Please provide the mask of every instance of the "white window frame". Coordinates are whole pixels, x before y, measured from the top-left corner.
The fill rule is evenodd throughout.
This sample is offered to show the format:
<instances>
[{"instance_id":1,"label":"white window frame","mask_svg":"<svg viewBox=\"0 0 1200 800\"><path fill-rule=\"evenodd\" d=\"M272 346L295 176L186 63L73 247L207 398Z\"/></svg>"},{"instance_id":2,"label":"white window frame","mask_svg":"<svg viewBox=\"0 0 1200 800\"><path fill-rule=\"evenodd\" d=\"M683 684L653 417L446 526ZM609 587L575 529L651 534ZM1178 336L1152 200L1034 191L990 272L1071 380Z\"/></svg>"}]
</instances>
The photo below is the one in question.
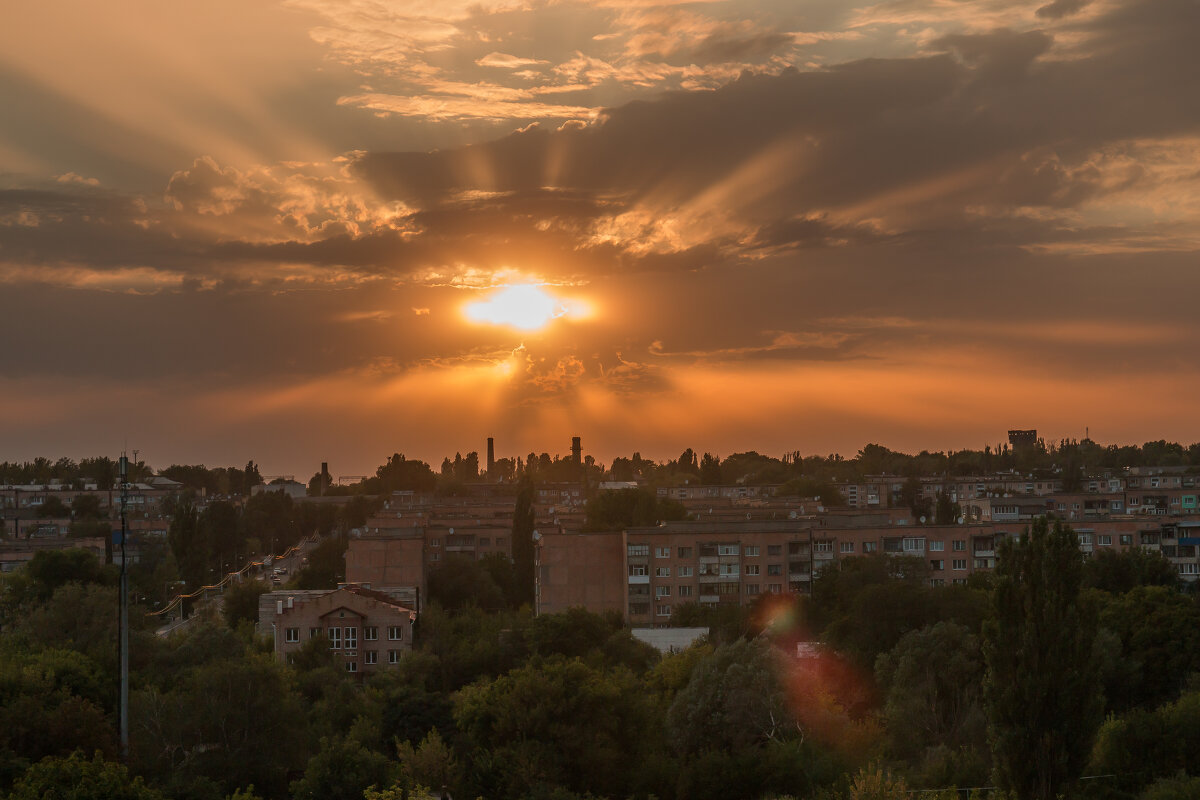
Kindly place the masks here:
<instances>
[{"instance_id":1,"label":"white window frame","mask_svg":"<svg viewBox=\"0 0 1200 800\"><path fill-rule=\"evenodd\" d=\"M365 663L369 665L374 665L378 663L378 652L375 650L366 650L365 653Z\"/></svg>"},{"instance_id":2,"label":"white window frame","mask_svg":"<svg viewBox=\"0 0 1200 800\"><path fill-rule=\"evenodd\" d=\"M330 640L330 649L341 649L341 628L338 626L332 626L327 629L327 635Z\"/></svg>"},{"instance_id":3,"label":"white window frame","mask_svg":"<svg viewBox=\"0 0 1200 800\"><path fill-rule=\"evenodd\" d=\"M354 626L346 626L343 631L343 637L345 649L350 650L357 650L358 642L358 629Z\"/></svg>"},{"instance_id":4,"label":"white window frame","mask_svg":"<svg viewBox=\"0 0 1200 800\"><path fill-rule=\"evenodd\" d=\"M403 631L401 626L388 626L388 641L402 641Z\"/></svg>"},{"instance_id":5,"label":"white window frame","mask_svg":"<svg viewBox=\"0 0 1200 800\"><path fill-rule=\"evenodd\" d=\"M285 642L290 643L299 643L299 628L293 627L289 627L285 629Z\"/></svg>"}]
</instances>

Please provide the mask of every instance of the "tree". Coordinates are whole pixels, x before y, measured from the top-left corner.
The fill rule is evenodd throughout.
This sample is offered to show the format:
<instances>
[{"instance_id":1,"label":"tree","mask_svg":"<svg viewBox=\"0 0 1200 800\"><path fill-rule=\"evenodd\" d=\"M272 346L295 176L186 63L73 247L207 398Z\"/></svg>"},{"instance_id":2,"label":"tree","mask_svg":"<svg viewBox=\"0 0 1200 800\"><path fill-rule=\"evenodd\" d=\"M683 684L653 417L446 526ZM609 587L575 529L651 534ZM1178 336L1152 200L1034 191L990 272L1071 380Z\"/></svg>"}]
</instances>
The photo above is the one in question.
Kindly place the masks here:
<instances>
[{"instance_id":1,"label":"tree","mask_svg":"<svg viewBox=\"0 0 1200 800\"><path fill-rule=\"evenodd\" d=\"M661 521L686 519L686 509L680 504L666 498L661 498L651 489L638 488L634 489L605 490L598 492L587 502L584 531L604 531L619 530L630 527L656 525Z\"/></svg>"},{"instance_id":2,"label":"tree","mask_svg":"<svg viewBox=\"0 0 1200 800\"><path fill-rule=\"evenodd\" d=\"M332 741L322 738L319 752L310 759L301 779L292 783L290 787L294 800L360 800L365 790L374 787L383 787L390 784L388 761L384 755L367 749L351 739L339 739Z\"/></svg>"},{"instance_id":3,"label":"tree","mask_svg":"<svg viewBox=\"0 0 1200 800\"><path fill-rule=\"evenodd\" d=\"M521 480L513 516L512 539L512 551L517 595L516 599L522 604L533 604L535 597L535 546L532 535L536 524L533 506L534 488L532 479L526 476Z\"/></svg>"},{"instance_id":4,"label":"tree","mask_svg":"<svg viewBox=\"0 0 1200 800\"><path fill-rule=\"evenodd\" d=\"M267 582L254 580L232 584L224 593L222 612L227 623L230 627L236 629L239 623L243 621L256 622L258 618L259 600L262 595L271 590Z\"/></svg>"},{"instance_id":5,"label":"tree","mask_svg":"<svg viewBox=\"0 0 1200 800\"><path fill-rule=\"evenodd\" d=\"M1162 586L1141 586L1111 600L1100 614L1101 626L1119 636L1121 647L1119 667L1108 683L1110 708L1120 711L1136 706L1155 706L1177 698L1192 672L1200 672L1200 606L1176 591Z\"/></svg>"},{"instance_id":6,"label":"tree","mask_svg":"<svg viewBox=\"0 0 1200 800\"><path fill-rule=\"evenodd\" d=\"M683 754L695 754L707 749L735 751L799 733L787 707L783 688L778 680L772 648L761 640L740 641L719 648L697 665L687 685L677 694L668 711L667 720L670 738Z\"/></svg>"},{"instance_id":7,"label":"tree","mask_svg":"<svg viewBox=\"0 0 1200 800\"><path fill-rule=\"evenodd\" d=\"M877 682L885 693L884 714L893 752L911 761L935 760L944 752L964 764L951 775L939 776L954 784L985 779L988 765L985 717L981 690L984 668L980 639L963 626L953 622L940 622L905 635L891 651L878 657L875 669Z\"/></svg>"},{"instance_id":8,"label":"tree","mask_svg":"<svg viewBox=\"0 0 1200 800\"><path fill-rule=\"evenodd\" d=\"M453 554L448 558L431 569L428 576L428 591L430 600L438 603L448 610L456 610L471 606L485 610L497 610L505 605L505 595L482 563L466 556Z\"/></svg>"},{"instance_id":9,"label":"tree","mask_svg":"<svg viewBox=\"0 0 1200 800\"><path fill-rule=\"evenodd\" d=\"M536 660L497 679L468 686L457 695L456 712L458 727L476 747L475 769L480 778L484 796L528 797L535 788L560 786L572 791L612 797L629 796L639 772L638 765L647 754L646 742L654 740L655 705L638 680L627 669L599 670L580 661L557 656L544 660Z\"/></svg>"},{"instance_id":10,"label":"tree","mask_svg":"<svg viewBox=\"0 0 1200 800\"><path fill-rule=\"evenodd\" d=\"M15 786L9 800L129 800L165 800L160 792L146 785L141 777L131 777L125 766L104 759L98 754L89 760L79 751L66 758L48 758L31 767Z\"/></svg>"},{"instance_id":11,"label":"tree","mask_svg":"<svg viewBox=\"0 0 1200 800\"><path fill-rule=\"evenodd\" d=\"M1100 549L1084 565L1084 586L1122 595L1138 586L1163 586L1171 588L1178 587L1179 577L1175 566L1159 551L1150 551L1136 546L1122 551Z\"/></svg>"},{"instance_id":12,"label":"tree","mask_svg":"<svg viewBox=\"0 0 1200 800\"><path fill-rule=\"evenodd\" d=\"M1030 800L1052 800L1080 775L1103 714L1103 701L1093 648L1097 627L1095 611L1081 594L1083 563L1074 532L1058 520L1052 527L1041 517L1018 539L1006 539L999 544L994 593L995 618L983 625L987 671L984 689L996 778L1002 787Z\"/></svg>"},{"instance_id":13,"label":"tree","mask_svg":"<svg viewBox=\"0 0 1200 800\"><path fill-rule=\"evenodd\" d=\"M722 472L720 459L707 452L703 454L700 466L700 473L701 483L705 485L719 485L723 482L722 477Z\"/></svg>"}]
</instances>

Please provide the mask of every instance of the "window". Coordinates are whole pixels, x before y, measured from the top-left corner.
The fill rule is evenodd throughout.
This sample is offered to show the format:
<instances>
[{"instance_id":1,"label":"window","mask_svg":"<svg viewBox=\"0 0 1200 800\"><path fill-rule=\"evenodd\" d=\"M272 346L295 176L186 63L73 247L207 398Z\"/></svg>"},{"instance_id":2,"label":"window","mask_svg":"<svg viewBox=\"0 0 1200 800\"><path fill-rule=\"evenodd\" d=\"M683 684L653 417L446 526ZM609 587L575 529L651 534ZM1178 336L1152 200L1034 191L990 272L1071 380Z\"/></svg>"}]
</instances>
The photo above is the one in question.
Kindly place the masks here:
<instances>
[{"instance_id":1,"label":"window","mask_svg":"<svg viewBox=\"0 0 1200 800\"><path fill-rule=\"evenodd\" d=\"M630 615L645 615L649 613L649 603L629 603Z\"/></svg>"},{"instance_id":2,"label":"window","mask_svg":"<svg viewBox=\"0 0 1200 800\"><path fill-rule=\"evenodd\" d=\"M844 554L849 553L854 553L855 549L854 542L846 541L840 542L840 552Z\"/></svg>"},{"instance_id":3,"label":"window","mask_svg":"<svg viewBox=\"0 0 1200 800\"><path fill-rule=\"evenodd\" d=\"M627 555L632 557L647 556L649 555L649 544L636 544L634 545L628 545L627 550Z\"/></svg>"},{"instance_id":4,"label":"window","mask_svg":"<svg viewBox=\"0 0 1200 800\"><path fill-rule=\"evenodd\" d=\"M739 546L735 544L725 544L721 545L718 545L718 556L727 556L738 555L740 550Z\"/></svg>"},{"instance_id":5,"label":"window","mask_svg":"<svg viewBox=\"0 0 1200 800\"><path fill-rule=\"evenodd\" d=\"M760 565L747 565L745 568L745 574L748 576L756 576L760 574Z\"/></svg>"},{"instance_id":6,"label":"window","mask_svg":"<svg viewBox=\"0 0 1200 800\"><path fill-rule=\"evenodd\" d=\"M832 541L827 540L825 541L819 541L815 543L815 552L832 552Z\"/></svg>"},{"instance_id":7,"label":"window","mask_svg":"<svg viewBox=\"0 0 1200 800\"><path fill-rule=\"evenodd\" d=\"M963 586L967 585L967 579L963 578L954 578L952 581L952 585Z\"/></svg>"},{"instance_id":8,"label":"window","mask_svg":"<svg viewBox=\"0 0 1200 800\"><path fill-rule=\"evenodd\" d=\"M658 598L665 597L669 597L671 593L671 586L656 586L655 589L655 596Z\"/></svg>"},{"instance_id":9,"label":"window","mask_svg":"<svg viewBox=\"0 0 1200 800\"><path fill-rule=\"evenodd\" d=\"M966 548L966 540L953 540L953 550L956 552L965 552Z\"/></svg>"},{"instance_id":10,"label":"window","mask_svg":"<svg viewBox=\"0 0 1200 800\"><path fill-rule=\"evenodd\" d=\"M953 570L967 570L967 559L954 559L952 562L952 566Z\"/></svg>"},{"instance_id":11,"label":"window","mask_svg":"<svg viewBox=\"0 0 1200 800\"><path fill-rule=\"evenodd\" d=\"M662 617L669 617L671 613L671 606L668 604L657 604L656 607L656 615Z\"/></svg>"},{"instance_id":12,"label":"window","mask_svg":"<svg viewBox=\"0 0 1200 800\"><path fill-rule=\"evenodd\" d=\"M945 586L945 580L938 578L930 578L929 582L931 586L937 587L938 586Z\"/></svg>"},{"instance_id":13,"label":"window","mask_svg":"<svg viewBox=\"0 0 1200 800\"><path fill-rule=\"evenodd\" d=\"M1200 574L1200 565L1193 563L1182 563L1178 565L1179 574L1184 575L1195 575Z\"/></svg>"},{"instance_id":14,"label":"window","mask_svg":"<svg viewBox=\"0 0 1200 800\"><path fill-rule=\"evenodd\" d=\"M309 639L315 638L321 634L322 629L318 627L313 627L309 629Z\"/></svg>"},{"instance_id":15,"label":"window","mask_svg":"<svg viewBox=\"0 0 1200 800\"><path fill-rule=\"evenodd\" d=\"M758 557L760 554L760 546L746 546L744 549L744 555L747 557Z\"/></svg>"},{"instance_id":16,"label":"window","mask_svg":"<svg viewBox=\"0 0 1200 800\"><path fill-rule=\"evenodd\" d=\"M330 649L340 649L341 645L341 627L330 627L327 632L330 640Z\"/></svg>"},{"instance_id":17,"label":"window","mask_svg":"<svg viewBox=\"0 0 1200 800\"><path fill-rule=\"evenodd\" d=\"M768 555L778 555L782 554L782 545L768 545L767 549Z\"/></svg>"},{"instance_id":18,"label":"window","mask_svg":"<svg viewBox=\"0 0 1200 800\"><path fill-rule=\"evenodd\" d=\"M769 564L767 574L770 575L782 575L782 564Z\"/></svg>"},{"instance_id":19,"label":"window","mask_svg":"<svg viewBox=\"0 0 1200 800\"><path fill-rule=\"evenodd\" d=\"M388 650L388 664L397 664L399 661L400 650Z\"/></svg>"},{"instance_id":20,"label":"window","mask_svg":"<svg viewBox=\"0 0 1200 800\"><path fill-rule=\"evenodd\" d=\"M774 594L778 594L782 592L782 584L779 584L768 584L768 591Z\"/></svg>"},{"instance_id":21,"label":"window","mask_svg":"<svg viewBox=\"0 0 1200 800\"><path fill-rule=\"evenodd\" d=\"M945 543L942 541L928 541L928 549L932 552L940 552L944 551L944 547Z\"/></svg>"},{"instance_id":22,"label":"window","mask_svg":"<svg viewBox=\"0 0 1200 800\"><path fill-rule=\"evenodd\" d=\"M402 640L402 630L401 626L388 626L388 639L391 641L398 641Z\"/></svg>"},{"instance_id":23,"label":"window","mask_svg":"<svg viewBox=\"0 0 1200 800\"><path fill-rule=\"evenodd\" d=\"M506 537L496 537L495 544L498 547L502 547L506 546Z\"/></svg>"},{"instance_id":24,"label":"window","mask_svg":"<svg viewBox=\"0 0 1200 800\"><path fill-rule=\"evenodd\" d=\"M940 571L944 570L944 560L939 559L937 560L930 560L930 566L931 570L936 571Z\"/></svg>"},{"instance_id":25,"label":"window","mask_svg":"<svg viewBox=\"0 0 1200 800\"><path fill-rule=\"evenodd\" d=\"M683 597L688 597L693 596L693 587L689 585L682 585L677 587L678 596Z\"/></svg>"},{"instance_id":26,"label":"window","mask_svg":"<svg viewBox=\"0 0 1200 800\"><path fill-rule=\"evenodd\" d=\"M364 629L364 639L367 641L376 641L378 638L378 626L366 626Z\"/></svg>"},{"instance_id":27,"label":"window","mask_svg":"<svg viewBox=\"0 0 1200 800\"><path fill-rule=\"evenodd\" d=\"M689 558L693 557L693 548L689 546L682 546L677 548L677 556L680 558Z\"/></svg>"},{"instance_id":28,"label":"window","mask_svg":"<svg viewBox=\"0 0 1200 800\"><path fill-rule=\"evenodd\" d=\"M358 665L356 661L347 661L346 664L346 671L350 673L356 673Z\"/></svg>"},{"instance_id":29,"label":"window","mask_svg":"<svg viewBox=\"0 0 1200 800\"><path fill-rule=\"evenodd\" d=\"M628 574L631 576L649 576L649 569L647 565L643 564L630 564L628 568Z\"/></svg>"},{"instance_id":30,"label":"window","mask_svg":"<svg viewBox=\"0 0 1200 800\"><path fill-rule=\"evenodd\" d=\"M723 563L719 565L719 574L722 576L728 576L737 577L739 574L739 564L733 563Z\"/></svg>"},{"instance_id":31,"label":"window","mask_svg":"<svg viewBox=\"0 0 1200 800\"><path fill-rule=\"evenodd\" d=\"M670 558L670 547L655 547L655 558Z\"/></svg>"},{"instance_id":32,"label":"window","mask_svg":"<svg viewBox=\"0 0 1200 800\"><path fill-rule=\"evenodd\" d=\"M436 562L440 560L440 552L435 552L430 555L430 561Z\"/></svg>"},{"instance_id":33,"label":"window","mask_svg":"<svg viewBox=\"0 0 1200 800\"><path fill-rule=\"evenodd\" d=\"M1102 546L1111 546L1112 542L1112 536L1107 534L1098 534L1098 544Z\"/></svg>"},{"instance_id":34,"label":"window","mask_svg":"<svg viewBox=\"0 0 1200 800\"><path fill-rule=\"evenodd\" d=\"M657 567L655 570L655 577L664 578L669 578L671 574L671 570L670 567Z\"/></svg>"},{"instance_id":35,"label":"window","mask_svg":"<svg viewBox=\"0 0 1200 800\"><path fill-rule=\"evenodd\" d=\"M356 627L345 627L344 632L345 648L349 650L356 650L358 641L357 636L358 631Z\"/></svg>"},{"instance_id":36,"label":"window","mask_svg":"<svg viewBox=\"0 0 1200 800\"><path fill-rule=\"evenodd\" d=\"M911 537L907 537L902 540L902 548L904 552L923 552L925 548L925 541L923 538Z\"/></svg>"},{"instance_id":37,"label":"window","mask_svg":"<svg viewBox=\"0 0 1200 800\"><path fill-rule=\"evenodd\" d=\"M290 643L299 641L299 628L290 627L285 629L285 641Z\"/></svg>"},{"instance_id":38,"label":"window","mask_svg":"<svg viewBox=\"0 0 1200 800\"><path fill-rule=\"evenodd\" d=\"M1132 545L1133 538L1132 534L1119 534L1119 541L1121 545Z\"/></svg>"},{"instance_id":39,"label":"window","mask_svg":"<svg viewBox=\"0 0 1200 800\"><path fill-rule=\"evenodd\" d=\"M745 584L745 593L748 595L756 595L760 593L760 588L759 584L755 583L756 584Z\"/></svg>"},{"instance_id":40,"label":"window","mask_svg":"<svg viewBox=\"0 0 1200 800\"><path fill-rule=\"evenodd\" d=\"M434 548L440 547L440 538L432 538L430 541L430 546Z\"/></svg>"},{"instance_id":41,"label":"window","mask_svg":"<svg viewBox=\"0 0 1200 800\"><path fill-rule=\"evenodd\" d=\"M677 568L677 573L678 577L692 577L694 573L694 568L691 566L682 566Z\"/></svg>"},{"instance_id":42,"label":"window","mask_svg":"<svg viewBox=\"0 0 1200 800\"><path fill-rule=\"evenodd\" d=\"M862 542L862 550L864 554L876 552L878 543L876 542Z\"/></svg>"},{"instance_id":43,"label":"window","mask_svg":"<svg viewBox=\"0 0 1200 800\"><path fill-rule=\"evenodd\" d=\"M377 664L377 657L378 653L374 650L365 651L365 663L369 665Z\"/></svg>"},{"instance_id":44,"label":"window","mask_svg":"<svg viewBox=\"0 0 1200 800\"><path fill-rule=\"evenodd\" d=\"M480 537L478 540L478 545L482 547L483 546L490 546L491 542L489 537Z\"/></svg>"}]
</instances>

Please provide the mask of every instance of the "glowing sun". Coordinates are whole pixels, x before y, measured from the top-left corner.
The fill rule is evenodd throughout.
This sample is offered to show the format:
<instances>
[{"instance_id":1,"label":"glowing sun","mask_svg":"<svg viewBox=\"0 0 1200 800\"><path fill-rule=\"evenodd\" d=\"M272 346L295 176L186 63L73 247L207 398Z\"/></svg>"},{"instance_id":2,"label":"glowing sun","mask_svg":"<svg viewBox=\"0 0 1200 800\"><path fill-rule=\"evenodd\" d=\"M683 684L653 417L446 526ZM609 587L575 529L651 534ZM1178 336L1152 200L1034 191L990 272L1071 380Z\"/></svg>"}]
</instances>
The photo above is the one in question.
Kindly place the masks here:
<instances>
[{"instance_id":1,"label":"glowing sun","mask_svg":"<svg viewBox=\"0 0 1200 800\"><path fill-rule=\"evenodd\" d=\"M513 327L524 330L535 330L543 327L552 320L567 313L568 309L561 301L534 285L517 285L502 288L491 295L488 299L468 304L464 310L467 317L473 321Z\"/></svg>"}]
</instances>

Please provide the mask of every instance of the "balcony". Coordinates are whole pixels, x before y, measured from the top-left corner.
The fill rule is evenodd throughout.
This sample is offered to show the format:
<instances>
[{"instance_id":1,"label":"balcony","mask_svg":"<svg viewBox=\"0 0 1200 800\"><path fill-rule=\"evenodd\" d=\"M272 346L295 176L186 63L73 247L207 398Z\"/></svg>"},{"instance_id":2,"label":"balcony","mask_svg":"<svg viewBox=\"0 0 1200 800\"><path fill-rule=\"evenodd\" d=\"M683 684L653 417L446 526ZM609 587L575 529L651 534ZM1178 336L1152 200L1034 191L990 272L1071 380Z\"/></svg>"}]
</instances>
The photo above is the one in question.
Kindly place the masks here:
<instances>
[{"instance_id":1,"label":"balcony","mask_svg":"<svg viewBox=\"0 0 1200 800\"><path fill-rule=\"evenodd\" d=\"M814 554L814 559L817 561L829 561L834 560L835 554L831 552L818 552Z\"/></svg>"},{"instance_id":2,"label":"balcony","mask_svg":"<svg viewBox=\"0 0 1200 800\"><path fill-rule=\"evenodd\" d=\"M807 582L811 581L811 573L806 572L798 573L792 572L794 573L789 573L788 579L792 582Z\"/></svg>"},{"instance_id":3,"label":"balcony","mask_svg":"<svg viewBox=\"0 0 1200 800\"><path fill-rule=\"evenodd\" d=\"M715 595L700 595L698 599L700 603L708 603L715 604L720 602L720 596L713 594Z\"/></svg>"},{"instance_id":4,"label":"balcony","mask_svg":"<svg viewBox=\"0 0 1200 800\"><path fill-rule=\"evenodd\" d=\"M630 575L628 578L628 585L635 585L650 584L650 575Z\"/></svg>"},{"instance_id":5,"label":"balcony","mask_svg":"<svg viewBox=\"0 0 1200 800\"><path fill-rule=\"evenodd\" d=\"M994 549L974 549L974 556L978 558L994 558L996 554Z\"/></svg>"}]
</instances>

